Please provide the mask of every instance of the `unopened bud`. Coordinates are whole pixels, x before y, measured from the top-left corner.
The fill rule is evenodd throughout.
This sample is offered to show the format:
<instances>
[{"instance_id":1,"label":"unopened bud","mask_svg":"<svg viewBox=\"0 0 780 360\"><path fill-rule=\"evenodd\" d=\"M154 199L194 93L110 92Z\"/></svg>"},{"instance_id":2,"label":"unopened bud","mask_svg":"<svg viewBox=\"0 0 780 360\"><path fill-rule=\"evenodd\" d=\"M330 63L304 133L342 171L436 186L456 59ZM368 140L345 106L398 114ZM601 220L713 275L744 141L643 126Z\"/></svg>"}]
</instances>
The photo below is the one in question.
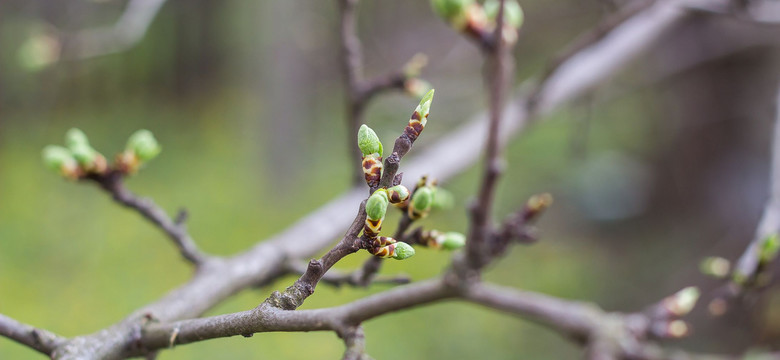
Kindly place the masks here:
<instances>
[{"instance_id":1,"label":"unopened bud","mask_svg":"<svg viewBox=\"0 0 780 360\"><path fill-rule=\"evenodd\" d=\"M764 240L761 247L760 254L759 258L761 263L765 264L771 262L777 255L780 248L780 238L776 232L772 234L767 236Z\"/></svg>"},{"instance_id":2,"label":"unopened bud","mask_svg":"<svg viewBox=\"0 0 780 360\"><path fill-rule=\"evenodd\" d=\"M367 218L374 221L378 220L383 219L386 213L387 208L389 200L388 201L387 190L383 189L378 189L370 196L366 204L366 210Z\"/></svg>"},{"instance_id":3,"label":"unopened bud","mask_svg":"<svg viewBox=\"0 0 780 360\"><path fill-rule=\"evenodd\" d=\"M553 203L553 198L551 194L547 193L542 193L530 197L526 204L524 212L524 220L529 221L534 219L537 217Z\"/></svg>"},{"instance_id":4,"label":"unopened bud","mask_svg":"<svg viewBox=\"0 0 780 360\"><path fill-rule=\"evenodd\" d=\"M444 210L452 208L454 205L454 197L451 192L448 191L439 187L433 187L433 199L432 208L439 210Z\"/></svg>"},{"instance_id":5,"label":"unopened bud","mask_svg":"<svg viewBox=\"0 0 780 360\"><path fill-rule=\"evenodd\" d=\"M403 242L398 242L394 244L395 246L393 258L399 260L403 260L413 256L415 252L414 248L408 244Z\"/></svg>"},{"instance_id":6,"label":"unopened bud","mask_svg":"<svg viewBox=\"0 0 780 360\"><path fill-rule=\"evenodd\" d=\"M690 333L690 327L685 321L677 319L679 320L674 320L668 323L667 328L667 337L672 338L682 338L688 336Z\"/></svg>"},{"instance_id":7,"label":"unopened bud","mask_svg":"<svg viewBox=\"0 0 780 360\"><path fill-rule=\"evenodd\" d=\"M456 22L460 18L464 18L468 7L473 4L475 4L475 0L432 0L431 3L434 10L441 18L450 23Z\"/></svg>"},{"instance_id":8,"label":"unopened bud","mask_svg":"<svg viewBox=\"0 0 780 360\"><path fill-rule=\"evenodd\" d=\"M454 250L465 246L466 240L465 235L458 232L448 232L443 235L443 239L441 243L441 247L447 250Z\"/></svg>"},{"instance_id":9,"label":"unopened bud","mask_svg":"<svg viewBox=\"0 0 780 360\"><path fill-rule=\"evenodd\" d=\"M703 274L715 277L716 278L724 278L729 275L730 267L730 262L726 259L719 257L706 257L700 264L700 270Z\"/></svg>"},{"instance_id":10,"label":"unopened bud","mask_svg":"<svg viewBox=\"0 0 780 360\"><path fill-rule=\"evenodd\" d=\"M413 219L418 219L427 216L428 212L429 212L432 205L432 198L433 194L430 188L426 186L424 187L418 188L412 196L410 203L409 210L409 216Z\"/></svg>"},{"instance_id":11,"label":"unopened bud","mask_svg":"<svg viewBox=\"0 0 780 360\"><path fill-rule=\"evenodd\" d=\"M18 59L21 65L28 70L33 71L41 70L58 61L60 57L62 44L56 37L46 34L39 34L28 38L20 47L18 51Z\"/></svg>"},{"instance_id":12,"label":"unopened bud","mask_svg":"<svg viewBox=\"0 0 780 360\"><path fill-rule=\"evenodd\" d=\"M156 157L161 151L161 147L150 130L141 129L132 134L128 140L126 147L126 150L134 152L134 153L140 161L148 161Z\"/></svg>"},{"instance_id":13,"label":"unopened bud","mask_svg":"<svg viewBox=\"0 0 780 360\"><path fill-rule=\"evenodd\" d=\"M524 19L524 14L522 8L516 0L504 0L504 23L516 29L522 26ZM486 0L484 4L485 13L491 21L496 22L500 6L500 2L496 0Z\"/></svg>"},{"instance_id":14,"label":"unopened bud","mask_svg":"<svg viewBox=\"0 0 780 360\"><path fill-rule=\"evenodd\" d=\"M663 307L673 315L678 317L688 314L694 307L700 295L700 293L697 287L687 287L666 298L663 302Z\"/></svg>"},{"instance_id":15,"label":"unopened bud","mask_svg":"<svg viewBox=\"0 0 780 360\"><path fill-rule=\"evenodd\" d=\"M86 143L76 143L75 145L71 145L70 149L73 156L78 162L82 167L87 168L91 167L95 162L97 158L97 152L93 149Z\"/></svg>"},{"instance_id":16,"label":"unopened bud","mask_svg":"<svg viewBox=\"0 0 780 360\"><path fill-rule=\"evenodd\" d=\"M378 137L374 131L369 127L364 124L359 128L358 137L358 146L364 156L375 154L382 156L383 148L381 143Z\"/></svg>"},{"instance_id":17,"label":"unopened bud","mask_svg":"<svg viewBox=\"0 0 780 360\"><path fill-rule=\"evenodd\" d=\"M85 133L81 130L77 128L71 128L66 132L65 137L65 142L67 146L73 150L73 146L74 147L81 145L85 145L89 146L89 142L87 137Z\"/></svg>"},{"instance_id":18,"label":"unopened bud","mask_svg":"<svg viewBox=\"0 0 780 360\"><path fill-rule=\"evenodd\" d=\"M426 93L421 100L419 104L414 111L421 115L421 121L423 126L425 126L427 119L429 115L430 109L434 95L435 90L432 89Z\"/></svg>"},{"instance_id":19,"label":"unopened bud","mask_svg":"<svg viewBox=\"0 0 780 360\"><path fill-rule=\"evenodd\" d=\"M44 148L42 152L42 158L46 166L51 169L68 178L76 178L78 175L78 163L69 150L61 146L49 145Z\"/></svg>"},{"instance_id":20,"label":"unopened bud","mask_svg":"<svg viewBox=\"0 0 780 360\"><path fill-rule=\"evenodd\" d=\"M399 204L405 201L409 198L410 194L409 189L402 185L397 185L387 189L388 198L390 203L395 204Z\"/></svg>"}]
</instances>

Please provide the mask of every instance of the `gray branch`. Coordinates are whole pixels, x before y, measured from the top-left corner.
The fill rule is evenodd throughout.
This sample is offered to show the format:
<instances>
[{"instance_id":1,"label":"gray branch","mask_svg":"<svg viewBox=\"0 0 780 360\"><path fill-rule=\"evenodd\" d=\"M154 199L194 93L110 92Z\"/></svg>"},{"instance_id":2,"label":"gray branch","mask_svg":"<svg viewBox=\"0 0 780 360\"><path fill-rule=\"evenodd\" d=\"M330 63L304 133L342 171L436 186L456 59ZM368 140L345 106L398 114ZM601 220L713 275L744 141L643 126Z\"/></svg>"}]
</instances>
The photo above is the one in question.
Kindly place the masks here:
<instances>
[{"instance_id":1,"label":"gray branch","mask_svg":"<svg viewBox=\"0 0 780 360\"><path fill-rule=\"evenodd\" d=\"M115 24L109 27L105 27L83 30L75 34L65 37L64 45L61 57L64 60L78 60L111 54L127 50L142 40L153 20L166 0L130 0L125 10Z\"/></svg>"},{"instance_id":2,"label":"gray branch","mask_svg":"<svg viewBox=\"0 0 780 360\"><path fill-rule=\"evenodd\" d=\"M769 236L780 232L780 86L778 87L776 117L774 124L774 130L771 148L771 156L769 185L769 196L762 215L752 240L738 261L735 267L735 273L747 280L751 278L755 275L759 265L759 260L760 250L764 240Z\"/></svg>"},{"instance_id":3,"label":"gray branch","mask_svg":"<svg viewBox=\"0 0 780 360\"><path fill-rule=\"evenodd\" d=\"M55 349L65 342L66 339L48 331L36 328L30 325L24 324L2 314L0 314L0 335L20 343L47 355L51 355Z\"/></svg>"},{"instance_id":4,"label":"gray branch","mask_svg":"<svg viewBox=\"0 0 780 360\"><path fill-rule=\"evenodd\" d=\"M188 261L198 266L210 258L202 253L198 248L186 229L185 223L186 217L186 212L182 210L177 216L176 220L172 220L163 209L158 206L152 199L138 196L125 187L123 181L122 174L116 171L112 171L104 175L90 175L89 179L95 181L106 191L110 194L114 200L124 206L135 210L145 218L164 231L178 249L181 255Z\"/></svg>"}]
</instances>

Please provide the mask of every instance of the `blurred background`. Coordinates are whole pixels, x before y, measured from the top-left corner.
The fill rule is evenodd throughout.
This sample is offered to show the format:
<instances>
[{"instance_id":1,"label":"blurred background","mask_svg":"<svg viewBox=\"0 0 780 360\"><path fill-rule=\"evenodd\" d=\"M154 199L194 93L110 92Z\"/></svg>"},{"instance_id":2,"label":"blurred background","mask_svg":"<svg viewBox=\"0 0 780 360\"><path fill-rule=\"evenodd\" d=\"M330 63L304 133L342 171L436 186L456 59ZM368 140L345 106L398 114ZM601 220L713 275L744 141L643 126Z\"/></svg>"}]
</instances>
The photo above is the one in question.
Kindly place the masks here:
<instances>
[{"instance_id":1,"label":"blurred background","mask_svg":"<svg viewBox=\"0 0 780 360\"><path fill-rule=\"evenodd\" d=\"M347 158L353 143L346 133L335 1L245 1L171 0L164 4L139 43L115 54L43 67L29 47L46 50L57 44L29 45L32 38L113 25L128 4L118 0L0 0L0 313L66 336L90 333L120 320L133 310L156 299L188 278L190 270L163 235L133 212L119 207L92 185L67 182L41 165L40 151L46 144L61 144L66 129L80 127L106 156L121 151L128 136L139 127L152 130L164 147L162 154L127 183L134 192L152 197L171 213L184 206L190 211L189 231L204 251L225 255L237 253L281 230L349 188L352 168L360 164ZM516 247L485 275L490 281L572 299L592 301L609 310L636 311L689 284L703 287L705 305L718 283L698 273L698 262L711 254L736 260L750 239L767 195L769 145L777 89L779 28L703 14L669 32L647 56L591 95L552 116L508 144L508 172L501 182L497 213L501 217L518 208L534 193L551 192L557 200L540 224L543 240L532 246ZM359 29L368 77L397 69L418 51L431 59L423 75L437 90L430 121L416 147L424 147L486 107L481 79L483 68L479 51L433 15L427 0L365 1L359 6ZM471 305L449 302L389 315L365 323L368 352L377 359L415 358L578 359L580 348L541 326ZM518 82L544 70L560 50L625 1L571 0L524 0L526 19L516 51ZM671 345L698 351L736 353L753 347L771 348L780 345L780 292L770 288L722 317L712 319L700 305L691 316L693 337ZM160 359L261 358L340 358L344 344L332 333L270 333L202 342L161 352ZM387 144L397 135L418 99L397 92L374 100L365 118ZM477 165L444 185L456 195L455 208L434 214L423 223L432 228L466 231L466 205L478 187ZM385 263L384 274L406 273L418 280L438 275L448 263L449 254L423 249L409 261ZM387 288L379 285L366 289L320 287L303 308L338 305ZM210 311L209 315L250 309L274 290L286 287L295 279L288 276L266 287L246 291ZM37 353L0 338L0 359L41 358ZM361 252L338 264L340 269L354 269L370 255ZM405 341L409 353L397 354L394 341Z\"/></svg>"}]
</instances>

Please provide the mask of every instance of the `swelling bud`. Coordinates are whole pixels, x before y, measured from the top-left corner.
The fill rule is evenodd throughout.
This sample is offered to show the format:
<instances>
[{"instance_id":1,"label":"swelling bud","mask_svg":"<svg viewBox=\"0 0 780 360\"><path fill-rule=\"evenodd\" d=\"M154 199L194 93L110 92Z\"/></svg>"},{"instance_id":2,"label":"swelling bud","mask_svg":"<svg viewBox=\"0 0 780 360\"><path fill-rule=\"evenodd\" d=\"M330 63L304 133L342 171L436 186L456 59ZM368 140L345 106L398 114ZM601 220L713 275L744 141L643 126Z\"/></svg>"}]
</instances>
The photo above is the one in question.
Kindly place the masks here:
<instances>
[{"instance_id":1,"label":"swelling bud","mask_svg":"<svg viewBox=\"0 0 780 360\"><path fill-rule=\"evenodd\" d=\"M395 246L394 253L392 257L398 260L403 260L413 256L415 252L414 248L408 244L403 242L398 242L394 244Z\"/></svg>"},{"instance_id":2,"label":"swelling bud","mask_svg":"<svg viewBox=\"0 0 780 360\"><path fill-rule=\"evenodd\" d=\"M381 143L378 137L374 131L366 125L364 123L359 130L357 139L359 148L364 156L368 156L373 154L377 154L381 157L383 152L383 148Z\"/></svg>"},{"instance_id":3,"label":"swelling bud","mask_svg":"<svg viewBox=\"0 0 780 360\"><path fill-rule=\"evenodd\" d=\"M517 28L521 27L524 21L524 14L522 8L516 0L505 0L504 9L504 23L516 29ZM500 2L496 0L487 0L484 4L485 13L491 21L496 22L500 6Z\"/></svg>"},{"instance_id":4,"label":"swelling bud","mask_svg":"<svg viewBox=\"0 0 780 360\"><path fill-rule=\"evenodd\" d=\"M126 146L126 150L134 153L138 160L143 161L148 161L156 157L161 152L161 148L154 136L149 130L142 129L137 131L131 135Z\"/></svg>"},{"instance_id":5,"label":"swelling bud","mask_svg":"<svg viewBox=\"0 0 780 360\"><path fill-rule=\"evenodd\" d=\"M457 232L446 232L443 236L441 243L441 248L448 250L455 250L462 247L466 245L466 239L465 235Z\"/></svg>"},{"instance_id":6,"label":"swelling bud","mask_svg":"<svg viewBox=\"0 0 780 360\"><path fill-rule=\"evenodd\" d=\"M63 176L69 178L74 179L79 176L79 168L76 160L68 149L60 146L48 145L42 151L42 158L45 165L49 168L59 173Z\"/></svg>"},{"instance_id":7,"label":"swelling bud","mask_svg":"<svg viewBox=\"0 0 780 360\"><path fill-rule=\"evenodd\" d=\"M85 133L81 130L77 128L71 128L66 132L65 137L65 142L68 147L72 150L74 146L85 145L89 146L89 142L87 137Z\"/></svg>"},{"instance_id":8,"label":"swelling bud","mask_svg":"<svg viewBox=\"0 0 780 360\"><path fill-rule=\"evenodd\" d=\"M383 189L377 189L369 198L366 204L366 210L367 218L371 220L380 220L385 216L389 201L387 194L387 190Z\"/></svg>"}]
</instances>

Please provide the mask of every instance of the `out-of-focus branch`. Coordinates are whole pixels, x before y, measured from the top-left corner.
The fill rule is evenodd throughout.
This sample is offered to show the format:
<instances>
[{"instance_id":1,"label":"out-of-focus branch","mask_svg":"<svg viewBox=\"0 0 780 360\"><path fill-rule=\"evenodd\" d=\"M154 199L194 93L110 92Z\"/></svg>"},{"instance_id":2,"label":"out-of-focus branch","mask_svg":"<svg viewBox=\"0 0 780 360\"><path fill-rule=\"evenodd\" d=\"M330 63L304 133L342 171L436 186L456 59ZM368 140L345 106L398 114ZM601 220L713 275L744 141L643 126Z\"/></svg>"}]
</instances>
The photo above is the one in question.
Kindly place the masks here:
<instances>
[{"instance_id":1,"label":"out-of-focus branch","mask_svg":"<svg viewBox=\"0 0 780 360\"><path fill-rule=\"evenodd\" d=\"M180 211L175 221L170 218L165 211L158 206L152 199L139 197L124 186L122 174L116 171L112 171L104 175L89 175L88 179L92 180L99 184L101 188L110 194L115 201L123 205L136 211L163 231L164 231L178 249L183 258L195 265L199 265L210 258L200 251L186 229L185 223L186 219L186 212Z\"/></svg>"},{"instance_id":2,"label":"out-of-focus branch","mask_svg":"<svg viewBox=\"0 0 780 360\"><path fill-rule=\"evenodd\" d=\"M504 167L502 154L503 144L499 139L499 135L508 83L508 79L512 79L512 70L514 66L514 59L510 53L511 45L503 40L502 33L504 26L505 1L501 0L496 18L496 27L493 37L496 41L493 47L486 48L486 61L490 67L490 71L485 80L488 89L489 119L484 158L484 167L482 177L476 201L471 208L471 218L467 247L467 258L469 267L476 270L485 265L489 258L487 240L491 231L492 223L491 219L497 181Z\"/></svg>"},{"instance_id":3,"label":"out-of-focus branch","mask_svg":"<svg viewBox=\"0 0 780 360\"><path fill-rule=\"evenodd\" d=\"M372 79L365 80L363 73L363 57L360 40L356 29L357 21L355 13L359 0L337 0L339 5L340 23L341 56L342 70L344 77L344 83L346 91L346 113L347 127L349 134L348 139L354 139L363 121L366 106L377 95L388 90L404 90L407 84L426 63L424 56L419 55L412 58L404 68ZM350 152L350 159L361 159L361 152L352 142L348 142ZM363 180L363 174L361 168L355 168L353 175L354 184L361 184Z\"/></svg>"},{"instance_id":4,"label":"out-of-focus branch","mask_svg":"<svg viewBox=\"0 0 780 360\"><path fill-rule=\"evenodd\" d=\"M556 107L559 103L585 92L614 75L616 69L622 68L650 47L664 34L691 14L691 6L706 7L717 7L730 3L726 0L713 0L704 2L695 0L659 0L617 24L610 24L611 31L601 36L593 36L583 44L577 44L580 50L570 55L566 60L562 61L543 79L543 83L531 97L532 101L530 108L534 111L545 113ZM585 67L589 71L582 71Z\"/></svg>"},{"instance_id":5,"label":"out-of-focus branch","mask_svg":"<svg viewBox=\"0 0 780 360\"><path fill-rule=\"evenodd\" d=\"M0 314L0 335L20 343L47 355L51 355L54 350L67 340L60 336L46 330L39 329L29 325L21 323L7 316Z\"/></svg>"},{"instance_id":6,"label":"out-of-focus branch","mask_svg":"<svg viewBox=\"0 0 780 360\"><path fill-rule=\"evenodd\" d=\"M78 60L111 54L127 50L143 39L151 23L166 0L130 0L126 8L116 23L112 26L83 30L77 33L64 36L60 60Z\"/></svg>"},{"instance_id":7,"label":"out-of-focus branch","mask_svg":"<svg viewBox=\"0 0 780 360\"><path fill-rule=\"evenodd\" d=\"M769 185L769 196L754 236L752 240L745 251L739 259L734 270L734 277L736 281L747 282L754 278L759 267L761 255L761 249L764 244L772 235L776 236L780 230L780 87L779 85L776 104L776 118L774 124L773 138L771 144L771 156Z\"/></svg>"}]
</instances>

